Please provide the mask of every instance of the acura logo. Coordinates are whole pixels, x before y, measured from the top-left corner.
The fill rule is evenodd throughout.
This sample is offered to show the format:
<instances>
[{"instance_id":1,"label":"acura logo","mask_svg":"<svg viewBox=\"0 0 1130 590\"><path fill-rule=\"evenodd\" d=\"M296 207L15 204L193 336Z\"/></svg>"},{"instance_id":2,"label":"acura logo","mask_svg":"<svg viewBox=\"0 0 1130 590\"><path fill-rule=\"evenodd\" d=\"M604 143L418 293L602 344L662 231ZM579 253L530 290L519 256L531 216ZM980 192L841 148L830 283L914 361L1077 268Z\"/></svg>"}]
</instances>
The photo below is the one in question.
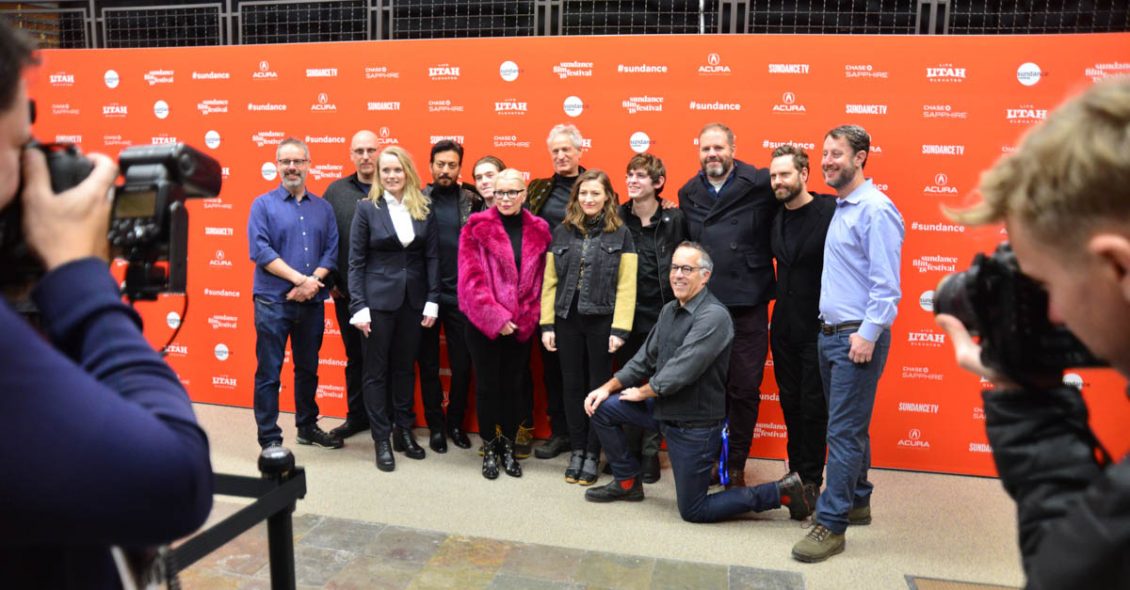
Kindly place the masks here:
<instances>
[{"instance_id":1,"label":"acura logo","mask_svg":"<svg viewBox=\"0 0 1130 590\"><path fill-rule=\"evenodd\" d=\"M719 65L721 60L719 53L709 53L707 59L708 65Z\"/></svg>"},{"instance_id":2,"label":"acura logo","mask_svg":"<svg viewBox=\"0 0 1130 590\"><path fill-rule=\"evenodd\" d=\"M783 104L794 104L796 99L795 94L791 92L785 92L782 96Z\"/></svg>"},{"instance_id":3,"label":"acura logo","mask_svg":"<svg viewBox=\"0 0 1130 590\"><path fill-rule=\"evenodd\" d=\"M267 71L270 69L269 62L265 60L261 60L263 61L260 61L259 66L260 71Z\"/></svg>"},{"instance_id":4,"label":"acura logo","mask_svg":"<svg viewBox=\"0 0 1130 590\"><path fill-rule=\"evenodd\" d=\"M943 173L938 173L934 178L935 184L940 186L944 186L948 184L948 176Z\"/></svg>"},{"instance_id":5,"label":"acura logo","mask_svg":"<svg viewBox=\"0 0 1130 590\"><path fill-rule=\"evenodd\" d=\"M318 102L321 104L327 104L328 102L328 97L327 93L319 93L318 98Z\"/></svg>"}]
</instances>

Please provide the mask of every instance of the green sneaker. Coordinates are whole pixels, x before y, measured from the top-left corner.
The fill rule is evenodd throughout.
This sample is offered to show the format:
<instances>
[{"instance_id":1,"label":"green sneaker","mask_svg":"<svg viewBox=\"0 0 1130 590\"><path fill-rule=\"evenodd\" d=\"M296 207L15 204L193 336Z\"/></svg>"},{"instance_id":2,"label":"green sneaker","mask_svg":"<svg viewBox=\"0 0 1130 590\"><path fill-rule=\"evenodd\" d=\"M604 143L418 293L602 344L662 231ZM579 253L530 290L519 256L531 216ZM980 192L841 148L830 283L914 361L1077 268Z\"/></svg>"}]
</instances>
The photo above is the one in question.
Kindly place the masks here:
<instances>
[{"instance_id":1,"label":"green sneaker","mask_svg":"<svg viewBox=\"0 0 1130 590\"><path fill-rule=\"evenodd\" d=\"M792 557L799 561L807 563L821 562L832 556L843 552L846 544L845 535L833 533L823 525L815 524L806 537L793 546Z\"/></svg>"},{"instance_id":2,"label":"green sneaker","mask_svg":"<svg viewBox=\"0 0 1130 590\"><path fill-rule=\"evenodd\" d=\"M853 508L849 511L848 516L849 525L854 526L860 526L869 525L872 521L870 506L867 505Z\"/></svg>"}]
</instances>

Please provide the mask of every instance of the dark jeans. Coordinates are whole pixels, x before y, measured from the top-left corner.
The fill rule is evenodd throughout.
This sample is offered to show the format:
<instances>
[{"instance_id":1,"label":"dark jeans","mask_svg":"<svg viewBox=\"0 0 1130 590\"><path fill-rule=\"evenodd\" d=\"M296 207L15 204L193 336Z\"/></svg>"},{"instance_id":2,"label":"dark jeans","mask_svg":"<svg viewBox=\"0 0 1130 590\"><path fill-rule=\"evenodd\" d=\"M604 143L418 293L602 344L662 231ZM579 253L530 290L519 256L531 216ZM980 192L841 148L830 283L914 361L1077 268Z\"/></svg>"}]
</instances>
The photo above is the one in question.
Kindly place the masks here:
<instances>
[{"instance_id":1,"label":"dark jeans","mask_svg":"<svg viewBox=\"0 0 1130 590\"><path fill-rule=\"evenodd\" d=\"M466 334L476 375L477 416L482 440L492 440L495 435L495 425L500 426L503 435L513 440L516 435L524 408L520 399L525 395L525 370L528 366L531 342L518 342L515 336L498 336L493 342L473 326L469 326Z\"/></svg>"},{"instance_id":2,"label":"dark jeans","mask_svg":"<svg viewBox=\"0 0 1130 590\"><path fill-rule=\"evenodd\" d=\"M543 374L543 382L546 392L546 412L551 428L551 437L568 436L568 430L563 398L563 386L561 370L561 363L559 353L546 350L543 346L537 346L541 355ZM532 394L532 381L531 383L531 396Z\"/></svg>"},{"instance_id":3,"label":"dark jeans","mask_svg":"<svg viewBox=\"0 0 1130 590\"><path fill-rule=\"evenodd\" d=\"M451 428L463 428L471 376L471 359L466 338L469 323L465 315L452 305L440 305L438 318L433 328L422 328L419 358L420 383L426 422L431 430L441 432ZM446 419L444 409L444 393L440 379L440 327L442 323L451 375L446 408Z\"/></svg>"},{"instance_id":4,"label":"dark jeans","mask_svg":"<svg viewBox=\"0 0 1130 590\"><path fill-rule=\"evenodd\" d=\"M364 400L374 441L389 440L393 425L409 430L414 425L415 417L413 407L415 383L415 365L421 334L422 311L403 304L398 310L390 312L371 310L371 333L363 342L365 368L363 382Z\"/></svg>"},{"instance_id":5,"label":"dark jeans","mask_svg":"<svg viewBox=\"0 0 1130 590\"><path fill-rule=\"evenodd\" d=\"M775 378L778 384L780 403L788 433L787 450L790 468L799 474L804 482L814 484L818 487L822 485L826 451L828 412L819 367L816 341L804 342L788 342L771 334Z\"/></svg>"},{"instance_id":6,"label":"dark jeans","mask_svg":"<svg viewBox=\"0 0 1130 590\"><path fill-rule=\"evenodd\" d=\"M568 318L557 318L555 323L556 341L560 357L563 388L563 398L571 448L575 450L586 450L593 453L600 453L599 441L594 433L589 431L589 419L583 407L584 400L588 393L612 377L612 355L607 351L611 331L612 315L585 315L578 313L575 302Z\"/></svg>"},{"instance_id":7,"label":"dark jeans","mask_svg":"<svg viewBox=\"0 0 1130 590\"><path fill-rule=\"evenodd\" d=\"M296 425L299 429L316 425L319 409L316 401L318 358L324 332L324 305L321 301L308 303L286 302L274 303L255 297L254 309L257 364L253 402L260 447L274 441L282 442L282 433L278 425L280 377L287 340L290 338L294 368L294 393L296 413Z\"/></svg>"},{"instance_id":8,"label":"dark jeans","mask_svg":"<svg viewBox=\"0 0 1130 590\"><path fill-rule=\"evenodd\" d=\"M735 488L708 495L712 467L717 460L721 444L721 421L714 426L699 428L682 428L670 422L660 422L653 419L654 398L642 402L624 402L614 393L599 406L592 419L593 428L598 434L606 456L618 481L640 476L640 464L628 450L622 426L629 423L648 430L659 429L667 441L667 447L676 487L677 503L681 517L686 521L703 523L721 521L746 512L774 509L781 505L777 483L767 483L752 487Z\"/></svg>"},{"instance_id":9,"label":"dark jeans","mask_svg":"<svg viewBox=\"0 0 1130 590\"><path fill-rule=\"evenodd\" d=\"M637 457L645 455L656 455L659 451L661 443L659 431L653 430L647 430L631 424L626 424L623 426L630 452ZM649 332L633 331L626 342L614 355L618 367L623 367L640 350Z\"/></svg>"},{"instance_id":10,"label":"dark jeans","mask_svg":"<svg viewBox=\"0 0 1130 590\"><path fill-rule=\"evenodd\" d=\"M348 322L352 315L349 311L349 297L334 298L335 315L337 319L347 359L345 371L347 396L347 413L346 420L351 423L368 426L368 418L365 410L362 390L363 368L362 333Z\"/></svg>"},{"instance_id":11,"label":"dark jeans","mask_svg":"<svg viewBox=\"0 0 1130 590\"><path fill-rule=\"evenodd\" d=\"M759 412L760 390L769 346L768 329L768 303L755 306L729 308L733 322L734 332L727 383L727 415L729 422L728 462L730 470L743 470L750 451Z\"/></svg>"},{"instance_id":12,"label":"dark jeans","mask_svg":"<svg viewBox=\"0 0 1130 590\"><path fill-rule=\"evenodd\" d=\"M869 429L878 382L884 368L890 345L890 332L886 329L875 343L872 361L858 365L848 359L850 332L818 336L820 370L828 407L828 452L826 486L817 503L817 522L837 534L843 534L848 525L847 513L854 507L869 505L873 486L867 479L871 456Z\"/></svg>"}]
</instances>

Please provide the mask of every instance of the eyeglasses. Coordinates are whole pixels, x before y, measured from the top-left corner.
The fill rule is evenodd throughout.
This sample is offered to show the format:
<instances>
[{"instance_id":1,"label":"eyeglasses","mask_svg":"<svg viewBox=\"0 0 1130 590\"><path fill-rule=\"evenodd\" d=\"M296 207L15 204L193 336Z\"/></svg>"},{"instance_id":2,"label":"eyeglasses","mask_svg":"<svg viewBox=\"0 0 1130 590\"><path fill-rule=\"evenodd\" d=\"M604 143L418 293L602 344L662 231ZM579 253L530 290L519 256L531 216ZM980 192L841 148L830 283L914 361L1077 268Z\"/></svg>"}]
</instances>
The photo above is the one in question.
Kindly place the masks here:
<instances>
[{"instance_id":1,"label":"eyeglasses","mask_svg":"<svg viewBox=\"0 0 1130 590\"><path fill-rule=\"evenodd\" d=\"M702 266L680 265L672 265L670 268L670 274L680 274L689 275L693 272L699 270L703 268Z\"/></svg>"},{"instance_id":2,"label":"eyeglasses","mask_svg":"<svg viewBox=\"0 0 1130 590\"><path fill-rule=\"evenodd\" d=\"M299 166L307 164L310 161L307 159L281 159L277 162L284 167Z\"/></svg>"},{"instance_id":3,"label":"eyeglasses","mask_svg":"<svg viewBox=\"0 0 1130 590\"><path fill-rule=\"evenodd\" d=\"M516 198L523 193L526 192L526 189L519 189L521 190L500 191L496 190L494 193L494 197L497 199L512 199Z\"/></svg>"}]
</instances>

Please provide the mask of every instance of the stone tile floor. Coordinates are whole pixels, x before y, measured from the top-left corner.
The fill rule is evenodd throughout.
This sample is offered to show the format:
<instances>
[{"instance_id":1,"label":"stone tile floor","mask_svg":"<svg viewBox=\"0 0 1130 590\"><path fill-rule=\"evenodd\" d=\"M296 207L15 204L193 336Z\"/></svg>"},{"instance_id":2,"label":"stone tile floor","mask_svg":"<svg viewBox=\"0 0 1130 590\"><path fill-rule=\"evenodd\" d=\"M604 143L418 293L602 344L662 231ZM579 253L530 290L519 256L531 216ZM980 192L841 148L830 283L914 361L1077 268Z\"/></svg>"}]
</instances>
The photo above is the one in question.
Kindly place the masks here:
<instances>
[{"instance_id":1,"label":"stone tile floor","mask_svg":"<svg viewBox=\"0 0 1130 590\"><path fill-rule=\"evenodd\" d=\"M307 514L294 516L295 557L297 584L300 589L356 589L395 590L466 589L512 590L606 589L705 590L712 589L789 590L805 588L803 576L799 573L650 558L602 551L573 549L490 539ZM180 573L181 586L188 589L269 589L270 584L265 523L259 525ZM237 507L216 510L221 516L231 512Z\"/></svg>"}]
</instances>

